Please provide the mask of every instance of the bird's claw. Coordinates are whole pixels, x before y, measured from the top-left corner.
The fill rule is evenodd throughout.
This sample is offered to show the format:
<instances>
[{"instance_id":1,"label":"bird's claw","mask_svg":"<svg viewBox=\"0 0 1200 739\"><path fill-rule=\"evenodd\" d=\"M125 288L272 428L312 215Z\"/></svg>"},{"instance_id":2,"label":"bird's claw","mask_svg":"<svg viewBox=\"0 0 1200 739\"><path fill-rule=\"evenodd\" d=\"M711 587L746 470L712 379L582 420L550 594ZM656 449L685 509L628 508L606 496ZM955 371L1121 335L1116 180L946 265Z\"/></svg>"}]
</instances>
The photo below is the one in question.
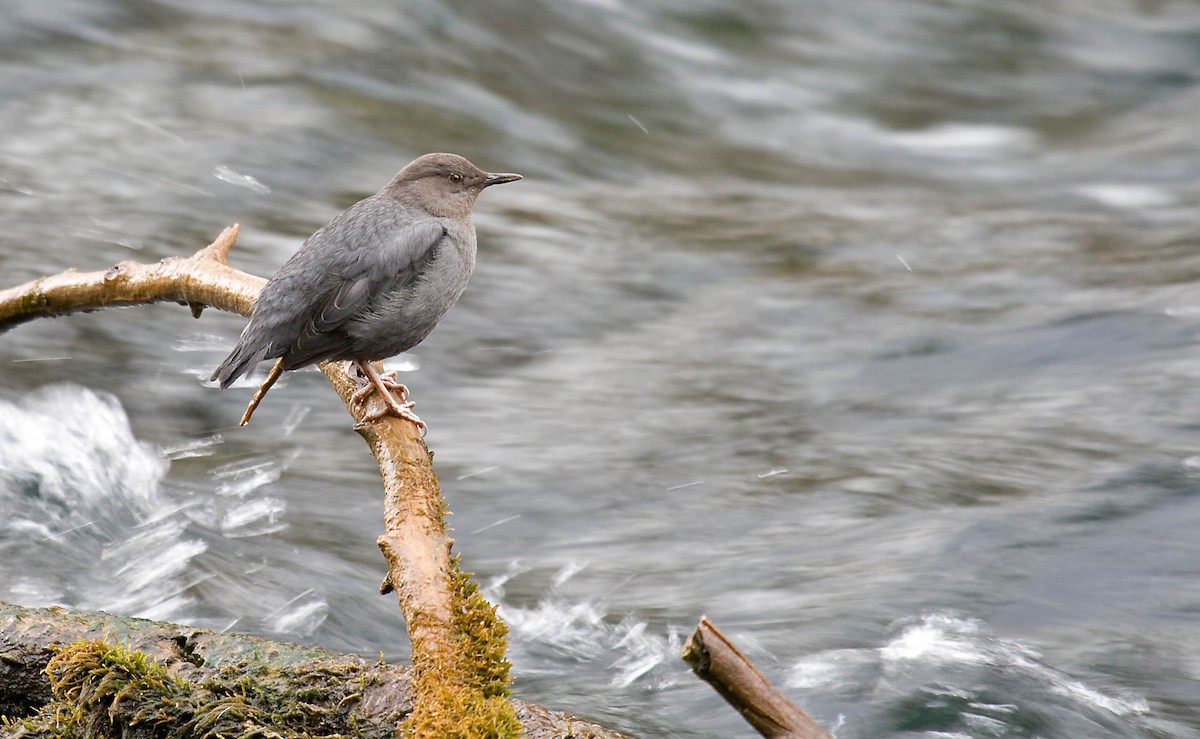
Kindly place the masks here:
<instances>
[{"instance_id":1,"label":"bird's claw","mask_svg":"<svg viewBox=\"0 0 1200 739\"><path fill-rule=\"evenodd\" d=\"M408 389L405 385L392 382L386 381L382 384L391 392L387 393L393 398L398 396L401 404L407 403L411 405L409 398ZM356 390L351 397L351 402L362 405L369 396L377 390L374 384L369 383L366 385Z\"/></svg>"},{"instance_id":2,"label":"bird's claw","mask_svg":"<svg viewBox=\"0 0 1200 739\"><path fill-rule=\"evenodd\" d=\"M389 415L407 420L415 424L424 438L428 425L411 410L415 404L409 400L407 387L396 381L396 372L377 373L370 365L353 362L360 375L367 379L367 384L353 393L350 400L354 403L363 406L364 417L362 423L369 423ZM367 399L377 391L382 401L382 405L367 405Z\"/></svg>"},{"instance_id":3,"label":"bird's claw","mask_svg":"<svg viewBox=\"0 0 1200 739\"><path fill-rule=\"evenodd\" d=\"M401 398L401 402L408 402L409 392L407 386L397 381L397 372L393 370L380 374L379 378L382 384L394 393L398 394Z\"/></svg>"},{"instance_id":4,"label":"bird's claw","mask_svg":"<svg viewBox=\"0 0 1200 739\"><path fill-rule=\"evenodd\" d=\"M415 405L410 401L398 402L395 396L389 394L383 398L383 405L364 408L364 421L369 422L375 421L390 415L411 421L419 428L423 438L427 430L427 424L410 409Z\"/></svg>"}]
</instances>

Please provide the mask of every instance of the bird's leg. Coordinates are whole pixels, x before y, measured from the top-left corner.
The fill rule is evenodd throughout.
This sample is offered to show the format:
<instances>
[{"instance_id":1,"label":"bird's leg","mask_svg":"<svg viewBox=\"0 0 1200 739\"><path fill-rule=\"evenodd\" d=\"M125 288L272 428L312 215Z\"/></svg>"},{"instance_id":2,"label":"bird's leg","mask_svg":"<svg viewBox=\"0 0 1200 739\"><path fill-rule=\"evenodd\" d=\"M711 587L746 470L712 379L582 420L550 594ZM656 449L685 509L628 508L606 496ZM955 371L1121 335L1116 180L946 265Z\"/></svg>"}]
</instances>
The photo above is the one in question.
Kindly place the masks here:
<instances>
[{"instance_id":1,"label":"bird's leg","mask_svg":"<svg viewBox=\"0 0 1200 739\"><path fill-rule=\"evenodd\" d=\"M376 374L379 380L392 394L398 394L402 404L408 402L408 389L404 384L397 382L398 373L394 370ZM352 396L352 401L360 403L378 387L372 382L370 377L357 362L353 362L358 374L369 382L366 386L356 391Z\"/></svg>"},{"instance_id":2,"label":"bird's leg","mask_svg":"<svg viewBox=\"0 0 1200 739\"><path fill-rule=\"evenodd\" d=\"M377 373L377 377L384 387L388 389L390 395L399 395L399 403L403 404L408 402L408 389L404 384L396 382L397 373L393 371ZM351 401L358 404L364 403L367 397L378 390L378 386L374 383L370 377L357 362L352 362L359 377L366 381L365 385L354 392L351 397Z\"/></svg>"},{"instance_id":3,"label":"bird's leg","mask_svg":"<svg viewBox=\"0 0 1200 739\"><path fill-rule=\"evenodd\" d=\"M405 386L395 381L395 373L380 374L369 361L352 360L353 364L368 381L366 386L356 391L351 398L353 402L363 404L373 391L378 391L384 404L383 410L366 410L365 420L373 421L390 414L413 422L424 436L428 426L411 410L414 404L408 400L408 392Z\"/></svg>"}]
</instances>

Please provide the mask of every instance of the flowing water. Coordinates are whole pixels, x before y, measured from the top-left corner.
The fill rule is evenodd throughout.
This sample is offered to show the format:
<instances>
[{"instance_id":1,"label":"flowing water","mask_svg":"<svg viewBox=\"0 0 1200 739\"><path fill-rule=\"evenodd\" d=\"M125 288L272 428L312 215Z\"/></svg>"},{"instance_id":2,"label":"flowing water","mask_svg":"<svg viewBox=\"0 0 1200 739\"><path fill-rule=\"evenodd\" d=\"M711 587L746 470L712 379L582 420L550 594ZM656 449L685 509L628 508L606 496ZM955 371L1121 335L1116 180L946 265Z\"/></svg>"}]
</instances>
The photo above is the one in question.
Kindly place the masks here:
<instances>
[{"instance_id":1,"label":"flowing water","mask_svg":"<svg viewBox=\"0 0 1200 739\"><path fill-rule=\"evenodd\" d=\"M462 557L509 623L517 694L646 737L749 737L752 731L676 658L681 640L706 613L777 683L841 739L892 737L1200 738L1200 5L1185 1L641 2L602 0L515 3L196 0L6 0L0 19L0 280L6 287L42 274L189 254L238 221L237 267L267 276L316 228L424 151L457 151L485 168L527 176L479 199L480 265L463 300L425 343L395 361L425 417ZM0 335L0 599L146 616L405 660L408 648L394 599L374 595L384 566L373 541L382 528L378 472L344 409L315 370L288 375L244 430L235 426L254 383L221 392L205 381L244 325L239 317L161 305L29 323Z\"/></svg>"}]
</instances>

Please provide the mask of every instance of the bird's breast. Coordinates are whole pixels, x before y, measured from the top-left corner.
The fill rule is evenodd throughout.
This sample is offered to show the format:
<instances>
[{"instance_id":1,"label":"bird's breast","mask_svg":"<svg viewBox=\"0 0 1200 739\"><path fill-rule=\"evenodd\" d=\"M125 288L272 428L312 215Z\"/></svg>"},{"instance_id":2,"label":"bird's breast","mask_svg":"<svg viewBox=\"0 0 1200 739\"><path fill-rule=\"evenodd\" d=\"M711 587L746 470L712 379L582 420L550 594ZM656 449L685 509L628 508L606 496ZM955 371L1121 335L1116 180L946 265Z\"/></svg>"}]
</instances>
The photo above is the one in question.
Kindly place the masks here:
<instances>
[{"instance_id":1,"label":"bird's breast","mask_svg":"<svg viewBox=\"0 0 1200 739\"><path fill-rule=\"evenodd\" d=\"M438 247L435 255L425 263L415 279L397 281L403 285L380 294L355 322L350 332L356 339L360 354L366 359L382 359L411 349L430 333L462 295L473 271L475 260L475 245L472 233L469 242L448 235Z\"/></svg>"}]
</instances>

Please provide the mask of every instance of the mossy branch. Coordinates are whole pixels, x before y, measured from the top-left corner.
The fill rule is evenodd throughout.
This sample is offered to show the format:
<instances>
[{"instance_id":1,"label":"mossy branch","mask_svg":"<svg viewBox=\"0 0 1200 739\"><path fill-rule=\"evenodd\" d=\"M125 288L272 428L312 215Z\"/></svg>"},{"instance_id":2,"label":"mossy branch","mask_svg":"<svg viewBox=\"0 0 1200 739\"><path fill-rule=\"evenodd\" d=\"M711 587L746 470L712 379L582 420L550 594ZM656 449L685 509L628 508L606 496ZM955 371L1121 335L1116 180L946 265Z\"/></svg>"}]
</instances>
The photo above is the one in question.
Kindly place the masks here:
<instances>
[{"instance_id":1,"label":"mossy branch","mask_svg":"<svg viewBox=\"0 0 1200 739\"><path fill-rule=\"evenodd\" d=\"M0 736L28 739L75 737L138 737L172 739L327 738L394 739L398 723L413 710L411 669L350 655L245 636L106 614L22 607L0 602ZM513 699L512 706L528 739L622 739L622 735L574 717ZM441 736L463 736L452 728Z\"/></svg>"},{"instance_id":2,"label":"mossy branch","mask_svg":"<svg viewBox=\"0 0 1200 739\"><path fill-rule=\"evenodd\" d=\"M417 691L414 709L404 727L408 734L419 737L482 736L515 736L520 732L511 706L506 700L509 664L504 660L504 629L490 604L471 589L469 578L461 573L450 553L453 542L445 530L445 506L428 450L414 424L388 415L368 423L369 406L349 402L358 385L341 363L324 363L320 366L356 421L355 427L368 443L380 466L385 495L385 533L378 542L388 563L388 580L397 592L411 641ZM71 270L0 291L0 332L35 318L66 315L100 308L172 301L189 305L197 318L206 305L248 316L265 279L229 267L227 257L240 229L235 225L224 230L214 242L189 258L172 257L153 264L122 262L105 271L85 273ZM447 721L455 722L456 730L447 734Z\"/></svg>"}]
</instances>

